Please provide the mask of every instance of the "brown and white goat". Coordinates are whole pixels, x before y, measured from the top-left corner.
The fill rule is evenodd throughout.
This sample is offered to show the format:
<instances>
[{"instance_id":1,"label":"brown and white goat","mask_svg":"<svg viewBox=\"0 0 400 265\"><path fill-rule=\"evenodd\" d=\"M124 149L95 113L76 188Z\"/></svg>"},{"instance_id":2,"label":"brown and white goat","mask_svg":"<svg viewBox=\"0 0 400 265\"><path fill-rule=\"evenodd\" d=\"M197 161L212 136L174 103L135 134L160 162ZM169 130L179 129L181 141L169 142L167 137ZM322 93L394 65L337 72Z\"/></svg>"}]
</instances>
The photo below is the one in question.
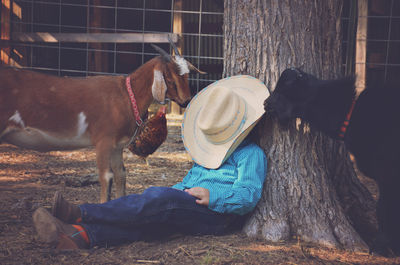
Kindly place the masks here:
<instances>
[{"instance_id":1,"label":"brown and white goat","mask_svg":"<svg viewBox=\"0 0 400 265\"><path fill-rule=\"evenodd\" d=\"M126 173L123 163L122 151L132 139L138 127L127 90L125 76L98 76L83 78L58 77L27 70L5 67L0 69L0 142L5 142L21 147L44 152L54 150L72 150L91 146L95 147L99 179L101 186L100 202L110 201L112 180L115 180L117 197L125 196ZM200 71L179 55L171 56L157 46L153 46L162 54L152 59L130 74L129 78L140 115L143 116L153 101L163 102L166 97L185 107L191 99L191 93L188 83L188 75L190 70Z\"/></svg>"}]
</instances>

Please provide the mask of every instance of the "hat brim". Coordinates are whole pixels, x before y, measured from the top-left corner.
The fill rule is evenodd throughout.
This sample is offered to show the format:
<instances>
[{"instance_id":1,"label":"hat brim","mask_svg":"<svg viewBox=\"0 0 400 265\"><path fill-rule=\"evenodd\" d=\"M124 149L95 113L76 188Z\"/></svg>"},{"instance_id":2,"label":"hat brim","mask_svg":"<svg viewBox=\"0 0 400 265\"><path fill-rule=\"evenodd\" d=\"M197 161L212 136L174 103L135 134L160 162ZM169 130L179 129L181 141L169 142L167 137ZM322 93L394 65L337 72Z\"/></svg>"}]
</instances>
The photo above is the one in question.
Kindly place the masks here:
<instances>
[{"instance_id":1,"label":"hat brim","mask_svg":"<svg viewBox=\"0 0 400 265\"><path fill-rule=\"evenodd\" d=\"M191 158L198 164L207 168L215 169L219 167L229 156L248 134L265 112L263 105L265 99L269 96L269 92L265 85L259 80L251 76L245 75L239 75L222 79L211 84L198 93L192 100L187 107L185 111L182 127L182 133L184 145ZM246 119L237 134L229 140L221 144L214 144L208 141L197 125L198 116L204 105L204 101L207 100L209 94L215 86L224 86L230 89L240 97L244 99L246 103Z\"/></svg>"}]
</instances>

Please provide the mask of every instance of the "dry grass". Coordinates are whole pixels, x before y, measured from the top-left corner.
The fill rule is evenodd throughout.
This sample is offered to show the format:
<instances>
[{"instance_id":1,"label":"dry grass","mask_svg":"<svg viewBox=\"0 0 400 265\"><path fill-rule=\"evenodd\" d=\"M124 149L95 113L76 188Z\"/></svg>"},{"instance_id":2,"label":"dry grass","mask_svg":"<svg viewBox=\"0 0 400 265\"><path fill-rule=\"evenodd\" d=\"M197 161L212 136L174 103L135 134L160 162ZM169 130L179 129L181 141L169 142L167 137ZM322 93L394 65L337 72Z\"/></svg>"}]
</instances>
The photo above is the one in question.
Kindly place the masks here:
<instances>
[{"instance_id":1,"label":"dry grass","mask_svg":"<svg viewBox=\"0 0 400 265\"><path fill-rule=\"evenodd\" d=\"M99 185L93 178L95 174L95 156L93 150L87 149L70 152L60 152L40 153L19 149L9 145L0 145L0 196L1 204L0 227L0 264L400 264L400 258L392 259L372 256L366 253L355 253L303 244L297 242L271 243L251 239L240 233L217 237L209 236L198 237L177 235L167 239L148 242L136 242L122 246L78 251L57 251L37 242L31 219L32 212L39 206L49 207L52 196L56 190L63 190L67 198L77 203L97 202L99 195ZM125 163L129 173L127 181L127 193L140 192L150 186L171 186L183 177L192 164L182 144L179 127L171 126L167 140L156 153L149 158L150 166L135 156L125 152Z\"/></svg>"}]
</instances>

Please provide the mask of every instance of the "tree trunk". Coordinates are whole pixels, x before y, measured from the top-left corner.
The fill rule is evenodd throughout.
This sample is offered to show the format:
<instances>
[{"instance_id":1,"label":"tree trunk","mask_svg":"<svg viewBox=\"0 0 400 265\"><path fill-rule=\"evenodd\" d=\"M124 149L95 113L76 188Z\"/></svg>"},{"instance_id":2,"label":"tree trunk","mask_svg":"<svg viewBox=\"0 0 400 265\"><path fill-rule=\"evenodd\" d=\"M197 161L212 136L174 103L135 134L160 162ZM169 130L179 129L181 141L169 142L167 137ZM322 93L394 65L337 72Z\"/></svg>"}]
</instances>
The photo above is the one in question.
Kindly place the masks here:
<instances>
[{"instance_id":1,"label":"tree trunk","mask_svg":"<svg viewBox=\"0 0 400 265\"><path fill-rule=\"evenodd\" d=\"M343 144L311 130L299 121L288 128L281 128L280 125L266 116L256 128L260 136L260 145L264 150L268 159L268 172L264 188L263 196L254 212L245 225L244 230L249 236L260 236L266 240L275 241L287 240L295 237L307 242L316 243L331 247L342 247L352 250L366 250L376 232L375 203L370 193L359 181L354 171L353 165ZM307 1L296 0L225 0L224 29L225 41L224 46L225 56L224 75L249 74L263 80L269 89L273 89L281 72L288 67L301 67L304 71L312 73L321 78L334 78L340 74L341 62L341 18L342 0Z\"/></svg>"}]
</instances>

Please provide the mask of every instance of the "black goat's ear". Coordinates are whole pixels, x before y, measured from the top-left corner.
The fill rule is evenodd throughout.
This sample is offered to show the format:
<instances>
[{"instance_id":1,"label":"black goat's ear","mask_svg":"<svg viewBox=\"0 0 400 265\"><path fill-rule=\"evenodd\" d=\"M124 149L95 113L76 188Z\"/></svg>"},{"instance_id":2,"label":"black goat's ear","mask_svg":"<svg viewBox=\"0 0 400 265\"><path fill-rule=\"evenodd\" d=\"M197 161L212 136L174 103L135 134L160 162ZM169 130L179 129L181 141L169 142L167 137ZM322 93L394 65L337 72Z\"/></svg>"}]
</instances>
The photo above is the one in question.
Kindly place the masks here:
<instances>
[{"instance_id":1,"label":"black goat's ear","mask_svg":"<svg viewBox=\"0 0 400 265\"><path fill-rule=\"evenodd\" d=\"M151 45L165 60L170 61L172 60L172 56L162 49L156 45L152 44Z\"/></svg>"},{"instance_id":2,"label":"black goat's ear","mask_svg":"<svg viewBox=\"0 0 400 265\"><path fill-rule=\"evenodd\" d=\"M296 78L301 78L303 77L302 70L301 72L300 68L291 67L290 70L296 73Z\"/></svg>"}]
</instances>

